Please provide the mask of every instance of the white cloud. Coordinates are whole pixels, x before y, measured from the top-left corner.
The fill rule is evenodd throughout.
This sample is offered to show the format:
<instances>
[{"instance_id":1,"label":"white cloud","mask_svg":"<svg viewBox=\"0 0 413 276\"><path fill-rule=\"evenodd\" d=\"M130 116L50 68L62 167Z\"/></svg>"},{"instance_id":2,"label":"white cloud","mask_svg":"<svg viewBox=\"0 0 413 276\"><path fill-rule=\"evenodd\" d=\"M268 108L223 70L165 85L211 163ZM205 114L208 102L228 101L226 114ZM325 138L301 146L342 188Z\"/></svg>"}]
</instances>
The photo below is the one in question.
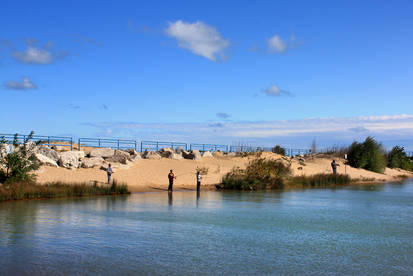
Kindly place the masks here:
<instances>
[{"instance_id":1,"label":"white cloud","mask_svg":"<svg viewBox=\"0 0 413 276\"><path fill-rule=\"evenodd\" d=\"M291 92L284 90L281 89L278 85L274 84L272 85L271 85L267 88L262 90L261 92L269 96L277 97L282 96L293 96L293 94Z\"/></svg>"},{"instance_id":2,"label":"white cloud","mask_svg":"<svg viewBox=\"0 0 413 276\"><path fill-rule=\"evenodd\" d=\"M44 49L36 48L37 47L28 46L25 52L20 52L16 50L12 53L12 56L18 61L22 63L29 64L48 64L52 63L53 59L52 54L48 51Z\"/></svg>"},{"instance_id":3,"label":"white cloud","mask_svg":"<svg viewBox=\"0 0 413 276\"><path fill-rule=\"evenodd\" d=\"M16 90L30 90L37 89L37 87L28 77L24 77L22 81L10 81L5 84L5 85L7 89Z\"/></svg>"},{"instance_id":4,"label":"white cloud","mask_svg":"<svg viewBox=\"0 0 413 276\"><path fill-rule=\"evenodd\" d=\"M195 54L202 56L213 61L221 60L225 60L225 50L230 44L229 40L223 39L215 28L200 21L189 23L179 20L169 24L168 28L165 30L166 34L176 39L177 39L179 47L189 50Z\"/></svg>"},{"instance_id":5,"label":"white cloud","mask_svg":"<svg viewBox=\"0 0 413 276\"><path fill-rule=\"evenodd\" d=\"M231 144L235 141L260 146L272 146L277 143L287 147L300 148L310 148L312 139L316 138L320 148L341 145L348 145L355 140L361 141L370 135L387 146L402 145L408 150L413 150L413 115L405 115L343 118L319 118L295 120L287 120L252 122L244 122L208 123L158 123L115 122L93 123L84 124L99 131L95 136L102 136L107 135L106 130L111 128L113 137L122 137L126 138L137 137L141 140L175 141L191 143L204 143Z\"/></svg>"},{"instance_id":6,"label":"white cloud","mask_svg":"<svg viewBox=\"0 0 413 276\"><path fill-rule=\"evenodd\" d=\"M267 41L267 47L270 52L274 52L281 53L286 51L287 47L286 43L281 39L281 37L276 34L274 36L270 37Z\"/></svg>"}]
</instances>

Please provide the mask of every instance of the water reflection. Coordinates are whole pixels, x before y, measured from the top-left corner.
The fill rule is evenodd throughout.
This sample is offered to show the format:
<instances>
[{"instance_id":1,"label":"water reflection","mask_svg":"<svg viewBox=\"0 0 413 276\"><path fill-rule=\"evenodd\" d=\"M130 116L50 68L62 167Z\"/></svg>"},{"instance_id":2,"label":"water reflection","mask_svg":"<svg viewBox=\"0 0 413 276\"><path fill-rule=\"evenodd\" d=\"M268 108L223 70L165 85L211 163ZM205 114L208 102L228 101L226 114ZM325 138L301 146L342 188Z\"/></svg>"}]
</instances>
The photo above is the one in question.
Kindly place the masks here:
<instances>
[{"instance_id":1,"label":"water reflection","mask_svg":"<svg viewBox=\"0 0 413 276\"><path fill-rule=\"evenodd\" d=\"M169 191L168 194L168 204L170 208L170 210L173 204L173 192Z\"/></svg>"}]
</instances>

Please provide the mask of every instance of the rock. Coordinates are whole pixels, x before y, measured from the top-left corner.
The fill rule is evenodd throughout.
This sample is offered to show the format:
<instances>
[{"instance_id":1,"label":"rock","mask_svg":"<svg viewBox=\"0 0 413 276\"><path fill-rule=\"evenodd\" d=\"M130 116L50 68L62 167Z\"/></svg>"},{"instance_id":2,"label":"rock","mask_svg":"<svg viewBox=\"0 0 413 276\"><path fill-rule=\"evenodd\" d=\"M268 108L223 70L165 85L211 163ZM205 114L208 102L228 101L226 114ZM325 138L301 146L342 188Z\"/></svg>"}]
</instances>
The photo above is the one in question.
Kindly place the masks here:
<instances>
[{"instance_id":1,"label":"rock","mask_svg":"<svg viewBox=\"0 0 413 276\"><path fill-rule=\"evenodd\" d=\"M46 146L42 146L37 149L37 153L47 157L55 161L56 163L59 159L59 156L57 152L54 150Z\"/></svg>"},{"instance_id":2,"label":"rock","mask_svg":"<svg viewBox=\"0 0 413 276\"><path fill-rule=\"evenodd\" d=\"M296 169L300 170L303 170L303 167L299 167Z\"/></svg>"},{"instance_id":3,"label":"rock","mask_svg":"<svg viewBox=\"0 0 413 276\"><path fill-rule=\"evenodd\" d=\"M81 159L83 159L85 155L86 154L82 151L66 151L68 152L63 152L59 154L59 157L58 164L63 167L68 168L78 168L80 164Z\"/></svg>"},{"instance_id":4,"label":"rock","mask_svg":"<svg viewBox=\"0 0 413 276\"><path fill-rule=\"evenodd\" d=\"M213 157L222 157L223 156L223 152L221 151L217 151L212 153Z\"/></svg>"},{"instance_id":5,"label":"rock","mask_svg":"<svg viewBox=\"0 0 413 276\"><path fill-rule=\"evenodd\" d=\"M169 148L162 148L159 153L160 153L161 157L168 158L170 158L171 155L174 154L174 150Z\"/></svg>"},{"instance_id":6,"label":"rock","mask_svg":"<svg viewBox=\"0 0 413 276\"><path fill-rule=\"evenodd\" d=\"M162 158L160 154L156 152L152 151L148 151L144 152L144 153L142 157L145 159L160 160Z\"/></svg>"},{"instance_id":7,"label":"rock","mask_svg":"<svg viewBox=\"0 0 413 276\"><path fill-rule=\"evenodd\" d=\"M176 147L178 148L175 148L174 152L175 150L175 153L180 154L182 154L183 149L180 147Z\"/></svg>"},{"instance_id":8,"label":"rock","mask_svg":"<svg viewBox=\"0 0 413 276\"><path fill-rule=\"evenodd\" d=\"M202 159L202 157L199 151L200 150L192 150L191 152L183 151L182 150L182 154L183 158L188 159L194 160L198 160Z\"/></svg>"},{"instance_id":9,"label":"rock","mask_svg":"<svg viewBox=\"0 0 413 276\"><path fill-rule=\"evenodd\" d=\"M107 158L113 156L115 153L116 152L112 149L108 148L98 148L91 150L91 151L89 155L91 157L98 157Z\"/></svg>"},{"instance_id":10,"label":"rock","mask_svg":"<svg viewBox=\"0 0 413 276\"><path fill-rule=\"evenodd\" d=\"M57 162L53 159L49 158L49 157L39 153L35 153L34 156L35 160L40 163L44 165L56 167L58 167L58 166Z\"/></svg>"},{"instance_id":11,"label":"rock","mask_svg":"<svg viewBox=\"0 0 413 276\"><path fill-rule=\"evenodd\" d=\"M237 153L235 152L230 152L226 155L229 157L236 157L237 155Z\"/></svg>"},{"instance_id":12,"label":"rock","mask_svg":"<svg viewBox=\"0 0 413 276\"><path fill-rule=\"evenodd\" d=\"M86 158L82 160L81 167L84 168L92 168L101 164L104 160L102 157L92 157L90 158Z\"/></svg>"},{"instance_id":13,"label":"rock","mask_svg":"<svg viewBox=\"0 0 413 276\"><path fill-rule=\"evenodd\" d=\"M126 149L125 152L127 152L130 156L135 155L137 155L138 154L135 149L129 148L131 149Z\"/></svg>"},{"instance_id":14,"label":"rock","mask_svg":"<svg viewBox=\"0 0 413 276\"><path fill-rule=\"evenodd\" d=\"M127 164L128 163L126 162L131 160L130 155L129 153L123 151L117 150L116 150L113 156L112 156L105 158L105 162L106 161L110 163L112 162L115 163Z\"/></svg>"},{"instance_id":15,"label":"rock","mask_svg":"<svg viewBox=\"0 0 413 276\"><path fill-rule=\"evenodd\" d=\"M202 159L202 156L200 152L198 151L200 150L192 150L191 154L192 153L194 157L193 156L193 160L198 160Z\"/></svg>"},{"instance_id":16,"label":"rock","mask_svg":"<svg viewBox=\"0 0 413 276\"><path fill-rule=\"evenodd\" d=\"M202 155L202 157L213 157L212 153L209 151L205 151Z\"/></svg>"},{"instance_id":17,"label":"rock","mask_svg":"<svg viewBox=\"0 0 413 276\"><path fill-rule=\"evenodd\" d=\"M178 160L182 160L183 158L181 154L176 153L172 153L169 157L169 159Z\"/></svg>"},{"instance_id":18,"label":"rock","mask_svg":"<svg viewBox=\"0 0 413 276\"><path fill-rule=\"evenodd\" d=\"M139 154L135 154L130 156L131 160L131 161L135 162L142 159L141 155Z\"/></svg>"}]
</instances>

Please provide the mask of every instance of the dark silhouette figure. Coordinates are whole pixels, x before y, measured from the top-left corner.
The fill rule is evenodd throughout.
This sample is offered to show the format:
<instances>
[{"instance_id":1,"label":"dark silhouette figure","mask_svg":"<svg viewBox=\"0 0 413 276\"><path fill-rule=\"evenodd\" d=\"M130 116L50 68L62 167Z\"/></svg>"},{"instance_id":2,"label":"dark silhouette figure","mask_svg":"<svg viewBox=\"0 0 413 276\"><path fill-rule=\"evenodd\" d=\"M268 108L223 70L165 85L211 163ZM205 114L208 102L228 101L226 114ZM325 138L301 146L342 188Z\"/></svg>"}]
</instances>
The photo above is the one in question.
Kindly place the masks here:
<instances>
[{"instance_id":1,"label":"dark silhouette figure","mask_svg":"<svg viewBox=\"0 0 413 276\"><path fill-rule=\"evenodd\" d=\"M197 172L196 176L197 184L197 191L200 191L200 189L202 177L200 174L200 172Z\"/></svg>"},{"instance_id":2,"label":"dark silhouette figure","mask_svg":"<svg viewBox=\"0 0 413 276\"><path fill-rule=\"evenodd\" d=\"M173 171L174 170L170 170L170 173L168 175L169 182L168 191L171 192L172 192L173 188L173 182L175 177Z\"/></svg>"},{"instance_id":3,"label":"dark silhouette figure","mask_svg":"<svg viewBox=\"0 0 413 276\"><path fill-rule=\"evenodd\" d=\"M337 166L341 166L339 164L338 165L334 159L331 163L332 171L333 169L333 174L337 174Z\"/></svg>"}]
</instances>

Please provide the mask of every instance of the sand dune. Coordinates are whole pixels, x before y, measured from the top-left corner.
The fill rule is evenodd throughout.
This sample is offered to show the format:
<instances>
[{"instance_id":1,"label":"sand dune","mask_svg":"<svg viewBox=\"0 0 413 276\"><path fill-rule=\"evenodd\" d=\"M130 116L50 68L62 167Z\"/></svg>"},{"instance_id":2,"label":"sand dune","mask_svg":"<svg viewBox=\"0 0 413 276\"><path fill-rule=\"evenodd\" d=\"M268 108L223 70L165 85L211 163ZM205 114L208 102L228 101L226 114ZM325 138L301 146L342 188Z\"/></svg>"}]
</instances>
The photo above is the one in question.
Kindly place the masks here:
<instances>
[{"instance_id":1,"label":"sand dune","mask_svg":"<svg viewBox=\"0 0 413 276\"><path fill-rule=\"evenodd\" d=\"M225 156L221 157L208 157L198 161L188 160L174 160L163 158L160 160L149 160L143 159L127 165L122 165L114 164L114 173L113 178L120 182L126 182L133 192L151 191L167 189L168 183L167 175L172 168L177 178L174 184L174 189L195 189L196 185L195 172L197 167L204 167L208 168L208 174L203 177L202 185L203 189L208 188L213 188L215 184L219 183L222 177L234 167L239 167L244 168L253 157L232 157ZM91 182L95 181L102 182L106 182L106 172L97 168L71 170L59 167L49 167L43 166L37 173L39 183L45 183L53 181L74 182ZM261 157L279 159L291 164L294 175L311 175L319 173L331 173L330 159L319 157L304 157L304 162L295 157L291 160L288 158L281 159L281 156L273 153L264 153ZM361 182L366 181L396 181L400 175L407 175L413 178L413 174L399 169L386 169L384 174L375 173L361 169L352 168L344 165L344 160L340 159L335 159L341 167L338 167L338 173L347 173L352 179L357 179Z\"/></svg>"}]
</instances>

